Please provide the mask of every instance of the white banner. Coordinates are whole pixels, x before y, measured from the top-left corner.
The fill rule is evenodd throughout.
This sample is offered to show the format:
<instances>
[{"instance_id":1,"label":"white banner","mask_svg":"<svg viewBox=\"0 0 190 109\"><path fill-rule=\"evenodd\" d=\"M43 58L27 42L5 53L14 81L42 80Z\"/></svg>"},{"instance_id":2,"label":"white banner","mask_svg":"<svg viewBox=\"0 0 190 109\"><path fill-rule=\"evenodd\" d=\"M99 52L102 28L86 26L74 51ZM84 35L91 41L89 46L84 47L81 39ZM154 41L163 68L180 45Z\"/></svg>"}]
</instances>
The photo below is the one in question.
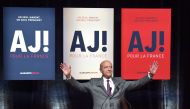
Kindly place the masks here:
<instances>
[{"instance_id":1,"label":"white banner","mask_svg":"<svg viewBox=\"0 0 190 109\"><path fill-rule=\"evenodd\" d=\"M113 39L113 33L114 35L113 28L114 30L113 25L114 19L113 12L114 12L113 8L63 8L63 62L70 64L72 68L72 75L75 79L86 80L92 78L98 78L102 76L102 75L99 70L99 64L104 60L110 60L113 64L113 46L114 48Z\"/></svg>"}]
</instances>

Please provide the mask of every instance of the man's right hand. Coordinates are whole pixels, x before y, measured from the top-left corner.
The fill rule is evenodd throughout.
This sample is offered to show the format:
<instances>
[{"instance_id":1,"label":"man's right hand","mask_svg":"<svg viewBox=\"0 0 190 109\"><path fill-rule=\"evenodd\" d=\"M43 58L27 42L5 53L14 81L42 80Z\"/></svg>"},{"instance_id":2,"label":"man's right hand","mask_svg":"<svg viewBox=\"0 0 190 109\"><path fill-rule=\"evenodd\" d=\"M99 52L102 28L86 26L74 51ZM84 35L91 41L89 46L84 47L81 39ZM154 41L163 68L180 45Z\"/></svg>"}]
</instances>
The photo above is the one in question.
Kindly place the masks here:
<instances>
[{"instance_id":1,"label":"man's right hand","mask_svg":"<svg viewBox=\"0 0 190 109\"><path fill-rule=\"evenodd\" d=\"M60 68L65 76L67 77L65 78L71 78L71 66L66 64L67 63L61 63L60 66Z\"/></svg>"}]
</instances>

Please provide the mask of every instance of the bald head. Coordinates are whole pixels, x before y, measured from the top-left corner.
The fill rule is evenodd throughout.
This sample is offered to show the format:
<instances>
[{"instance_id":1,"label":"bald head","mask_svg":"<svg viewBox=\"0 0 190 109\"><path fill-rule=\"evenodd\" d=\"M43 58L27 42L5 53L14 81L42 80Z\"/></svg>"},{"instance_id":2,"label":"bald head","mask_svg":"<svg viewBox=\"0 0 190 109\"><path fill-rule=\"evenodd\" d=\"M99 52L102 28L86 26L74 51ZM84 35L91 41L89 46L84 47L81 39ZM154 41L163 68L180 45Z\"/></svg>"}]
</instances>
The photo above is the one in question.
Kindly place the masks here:
<instances>
[{"instance_id":1,"label":"bald head","mask_svg":"<svg viewBox=\"0 0 190 109\"><path fill-rule=\"evenodd\" d=\"M109 79L112 75L112 64L109 60L105 60L101 62L100 65L100 71L105 78Z\"/></svg>"},{"instance_id":2,"label":"bald head","mask_svg":"<svg viewBox=\"0 0 190 109\"><path fill-rule=\"evenodd\" d=\"M112 64L111 61L107 60L105 60L101 62L100 65L100 71L105 63L109 63Z\"/></svg>"}]
</instances>

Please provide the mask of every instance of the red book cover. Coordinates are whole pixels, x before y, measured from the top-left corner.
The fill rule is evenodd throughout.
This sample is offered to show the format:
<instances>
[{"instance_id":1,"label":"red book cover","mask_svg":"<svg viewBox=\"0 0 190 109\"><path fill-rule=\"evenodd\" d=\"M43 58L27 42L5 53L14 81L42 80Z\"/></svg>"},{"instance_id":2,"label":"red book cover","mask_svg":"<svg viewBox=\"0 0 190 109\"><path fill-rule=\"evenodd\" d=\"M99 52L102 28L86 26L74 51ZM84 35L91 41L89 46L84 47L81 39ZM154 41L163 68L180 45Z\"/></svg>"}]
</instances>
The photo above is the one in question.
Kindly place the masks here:
<instances>
[{"instance_id":1,"label":"red book cover","mask_svg":"<svg viewBox=\"0 0 190 109\"><path fill-rule=\"evenodd\" d=\"M145 76L149 70L151 64L155 61L157 61L159 65L159 67L156 74L154 75L153 79L160 80L169 80L170 78L170 60L171 30L171 9L144 9L142 8L138 9L124 8L120 11L122 11L122 15L121 19L122 23L121 25L122 27L121 36L122 34L121 49L121 75L123 79L133 80L135 79L139 79Z\"/></svg>"}]
</instances>

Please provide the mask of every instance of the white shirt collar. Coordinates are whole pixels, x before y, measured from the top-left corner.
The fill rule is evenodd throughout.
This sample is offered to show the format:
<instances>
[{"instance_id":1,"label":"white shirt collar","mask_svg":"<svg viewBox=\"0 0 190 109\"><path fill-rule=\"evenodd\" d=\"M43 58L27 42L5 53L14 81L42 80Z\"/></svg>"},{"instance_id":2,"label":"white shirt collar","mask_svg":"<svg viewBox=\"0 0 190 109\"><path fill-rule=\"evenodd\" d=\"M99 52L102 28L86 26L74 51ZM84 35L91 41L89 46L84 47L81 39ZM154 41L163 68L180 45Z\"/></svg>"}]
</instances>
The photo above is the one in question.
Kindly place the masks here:
<instances>
[{"instance_id":1,"label":"white shirt collar","mask_svg":"<svg viewBox=\"0 0 190 109\"><path fill-rule=\"evenodd\" d=\"M113 83L112 78L106 79L108 78L103 77L103 81L106 82L107 82L108 79L111 83L112 81Z\"/></svg>"}]
</instances>

